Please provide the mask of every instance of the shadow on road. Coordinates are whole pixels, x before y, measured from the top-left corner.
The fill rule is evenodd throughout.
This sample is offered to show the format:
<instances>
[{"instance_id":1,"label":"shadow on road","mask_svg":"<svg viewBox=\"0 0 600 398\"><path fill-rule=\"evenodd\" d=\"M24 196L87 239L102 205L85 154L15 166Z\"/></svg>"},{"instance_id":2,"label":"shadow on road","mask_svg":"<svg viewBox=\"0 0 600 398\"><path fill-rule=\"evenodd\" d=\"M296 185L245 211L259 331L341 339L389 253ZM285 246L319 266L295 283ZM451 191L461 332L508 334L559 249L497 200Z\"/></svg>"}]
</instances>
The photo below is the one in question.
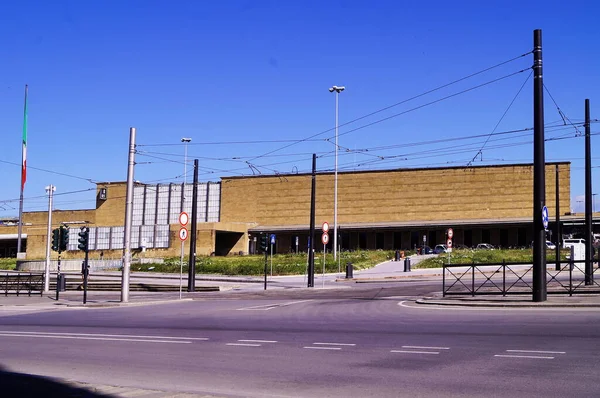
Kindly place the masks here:
<instances>
[{"instance_id":1,"label":"shadow on road","mask_svg":"<svg viewBox=\"0 0 600 398\"><path fill-rule=\"evenodd\" d=\"M0 395L7 398L42 397L62 397L66 398L77 397L102 398L110 398L114 396L102 394L79 387L76 387L53 379L40 376L11 372L0 368Z\"/></svg>"}]
</instances>

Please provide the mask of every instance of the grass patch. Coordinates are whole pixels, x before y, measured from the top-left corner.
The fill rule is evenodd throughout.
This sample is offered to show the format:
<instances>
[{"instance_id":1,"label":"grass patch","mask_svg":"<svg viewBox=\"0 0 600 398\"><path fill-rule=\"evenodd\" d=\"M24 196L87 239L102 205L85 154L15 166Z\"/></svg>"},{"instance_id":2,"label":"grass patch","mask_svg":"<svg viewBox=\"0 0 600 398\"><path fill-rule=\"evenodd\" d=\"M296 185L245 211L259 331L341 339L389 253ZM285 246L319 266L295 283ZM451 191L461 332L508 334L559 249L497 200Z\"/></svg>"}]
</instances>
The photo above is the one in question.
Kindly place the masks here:
<instances>
[{"instance_id":1,"label":"grass patch","mask_svg":"<svg viewBox=\"0 0 600 398\"><path fill-rule=\"evenodd\" d=\"M213 256L200 256L196 258L196 273L201 274L259 276L264 275L265 255L249 255L245 256L217 257ZM381 250L371 251L366 251L341 252L339 265L341 272L345 272L346 264L352 262L354 270L366 269L393 258L395 251L385 251ZM275 254L272 259L273 269L273 275L302 275L306 273L307 261L307 253L299 254ZM149 264L132 264L131 271L142 271L170 273L180 273L180 257L165 259L165 263L159 264L155 263ZM332 273L338 272L338 262L334 262L333 255L329 252L325 258L325 273ZM315 273L321 273L323 269L323 253L315 253ZM267 273L271 274L271 256L267 257ZM184 273L188 272L188 258L184 258Z\"/></svg>"},{"instance_id":2,"label":"grass patch","mask_svg":"<svg viewBox=\"0 0 600 398\"><path fill-rule=\"evenodd\" d=\"M0 258L0 270L15 270L16 268L16 259L14 258Z\"/></svg>"},{"instance_id":3,"label":"grass patch","mask_svg":"<svg viewBox=\"0 0 600 398\"><path fill-rule=\"evenodd\" d=\"M500 263L505 260L508 263L531 263L533 260L533 249L527 249L493 250L473 250L465 249L463 250L454 250L450 255L446 254L441 254L437 257L426 259L416 264L414 268L440 268L445 264L470 264L474 263L479 264ZM555 250L547 250L546 257L547 262L551 262L555 261ZM567 250L561 250L561 260L566 260L566 255L570 252Z\"/></svg>"}]
</instances>

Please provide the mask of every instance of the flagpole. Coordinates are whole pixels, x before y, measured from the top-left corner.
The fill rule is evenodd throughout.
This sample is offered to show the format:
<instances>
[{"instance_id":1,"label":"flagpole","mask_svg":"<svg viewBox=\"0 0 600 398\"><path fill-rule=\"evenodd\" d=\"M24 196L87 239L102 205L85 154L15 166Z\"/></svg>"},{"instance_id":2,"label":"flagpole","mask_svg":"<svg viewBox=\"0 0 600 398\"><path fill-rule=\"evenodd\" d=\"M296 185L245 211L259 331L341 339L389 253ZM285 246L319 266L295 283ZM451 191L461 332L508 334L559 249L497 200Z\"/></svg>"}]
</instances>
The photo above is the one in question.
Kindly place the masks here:
<instances>
[{"instance_id":1,"label":"flagpole","mask_svg":"<svg viewBox=\"0 0 600 398\"><path fill-rule=\"evenodd\" d=\"M18 238L17 241L17 256L21 253L22 243L22 223L23 203L23 199L24 187L26 179L26 160L27 138L27 103L28 85L25 85L24 117L23 127L22 150L22 163L21 184L19 206Z\"/></svg>"}]
</instances>

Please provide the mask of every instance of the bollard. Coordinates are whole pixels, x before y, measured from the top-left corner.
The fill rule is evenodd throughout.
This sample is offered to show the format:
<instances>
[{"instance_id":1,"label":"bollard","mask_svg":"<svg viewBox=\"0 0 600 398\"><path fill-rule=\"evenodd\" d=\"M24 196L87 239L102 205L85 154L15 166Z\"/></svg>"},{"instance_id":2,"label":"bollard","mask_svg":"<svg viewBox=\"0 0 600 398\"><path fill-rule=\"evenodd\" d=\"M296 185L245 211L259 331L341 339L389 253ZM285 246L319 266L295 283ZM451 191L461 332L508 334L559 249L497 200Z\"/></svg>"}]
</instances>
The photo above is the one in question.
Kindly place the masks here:
<instances>
[{"instance_id":1,"label":"bollard","mask_svg":"<svg viewBox=\"0 0 600 398\"><path fill-rule=\"evenodd\" d=\"M410 272L411 270L411 264L410 259L408 256L404 261L404 272Z\"/></svg>"},{"instance_id":2,"label":"bollard","mask_svg":"<svg viewBox=\"0 0 600 398\"><path fill-rule=\"evenodd\" d=\"M395 253L395 261L400 261L400 254L399 250L396 250Z\"/></svg>"},{"instance_id":3,"label":"bollard","mask_svg":"<svg viewBox=\"0 0 600 398\"><path fill-rule=\"evenodd\" d=\"M352 279L353 277L353 264L350 262L349 261L346 265L346 279Z\"/></svg>"}]
</instances>

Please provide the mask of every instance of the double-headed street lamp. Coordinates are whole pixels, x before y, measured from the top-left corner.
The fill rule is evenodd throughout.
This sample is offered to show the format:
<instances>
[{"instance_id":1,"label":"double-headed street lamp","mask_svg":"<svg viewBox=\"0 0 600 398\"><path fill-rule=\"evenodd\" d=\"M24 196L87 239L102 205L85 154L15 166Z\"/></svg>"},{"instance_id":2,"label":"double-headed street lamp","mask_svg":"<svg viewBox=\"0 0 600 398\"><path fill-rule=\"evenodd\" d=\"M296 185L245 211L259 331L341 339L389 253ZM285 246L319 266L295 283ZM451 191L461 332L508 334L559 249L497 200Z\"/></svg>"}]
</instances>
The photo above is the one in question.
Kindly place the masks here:
<instances>
[{"instance_id":1,"label":"double-headed street lamp","mask_svg":"<svg viewBox=\"0 0 600 398\"><path fill-rule=\"evenodd\" d=\"M329 92L336 92L335 111L335 165L334 188L334 233L333 248L334 260L337 259L337 202L338 180L338 121L339 99L339 93L345 90L345 86L335 86L335 85L329 88Z\"/></svg>"}]
</instances>

